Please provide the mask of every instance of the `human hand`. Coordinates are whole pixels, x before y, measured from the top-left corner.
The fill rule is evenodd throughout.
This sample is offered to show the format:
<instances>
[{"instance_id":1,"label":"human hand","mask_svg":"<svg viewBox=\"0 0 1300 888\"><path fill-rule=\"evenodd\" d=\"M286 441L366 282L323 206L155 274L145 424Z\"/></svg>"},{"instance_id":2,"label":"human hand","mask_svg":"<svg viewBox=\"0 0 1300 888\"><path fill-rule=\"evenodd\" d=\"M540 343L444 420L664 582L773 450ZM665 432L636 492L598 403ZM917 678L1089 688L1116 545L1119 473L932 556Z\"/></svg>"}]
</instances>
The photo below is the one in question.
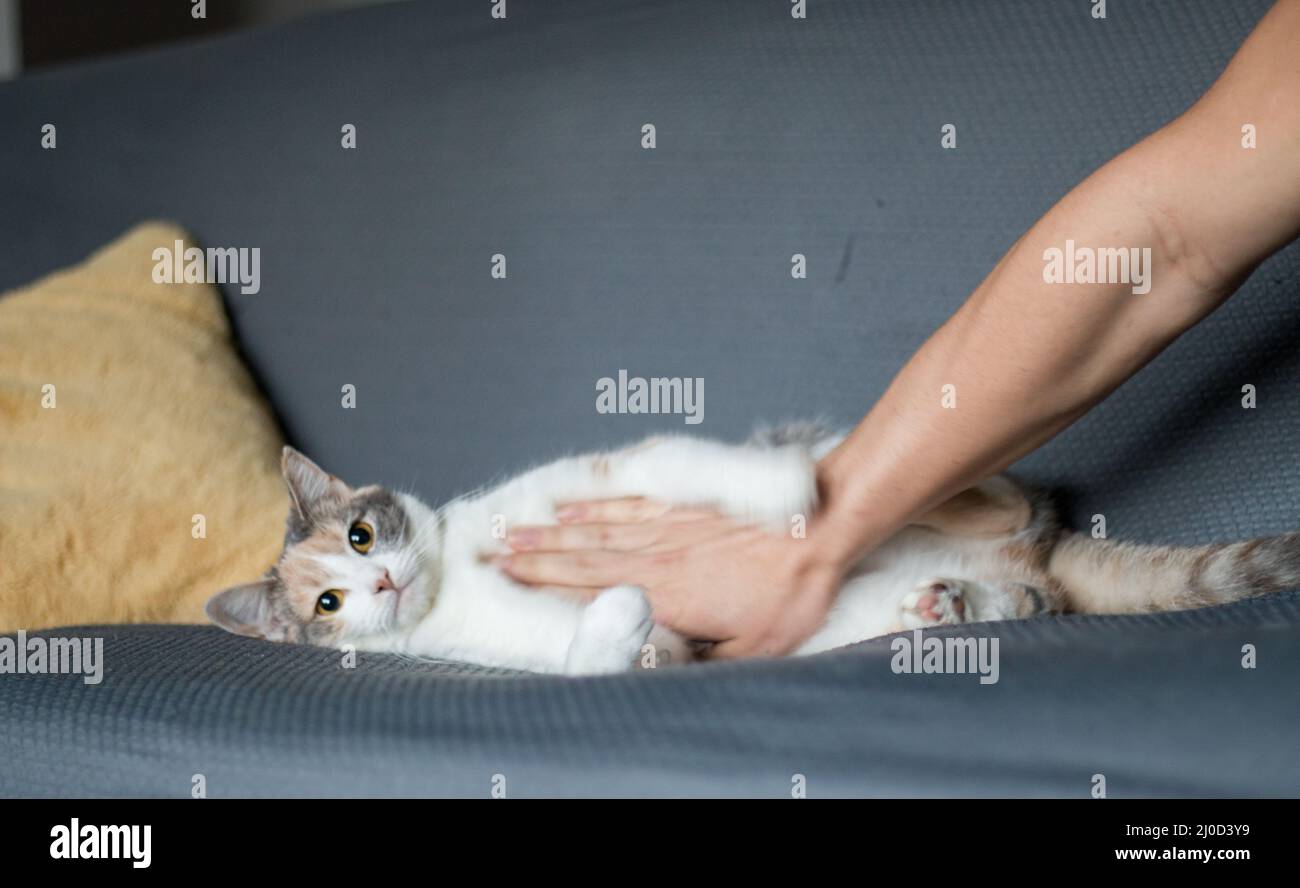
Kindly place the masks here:
<instances>
[{"instance_id":1,"label":"human hand","mask_svg":"<svg viewBox=\"0 0 1300 888\"><path fill-rule=\"evenodd\" d=\"M640 498L575 502L557 510L558 526L522 526L508 532L506 542L513 552L497 561L502 570L517 581L531 585L565 587L594 595L611 585L630 584L644 589L657 622L690 638L717 642L709 655L720 658L786 654L821 627L843 575L837 564L821 558L808 539L774 534L734 521L710 509L677 507Z\"/></svg>"}]
</instances>

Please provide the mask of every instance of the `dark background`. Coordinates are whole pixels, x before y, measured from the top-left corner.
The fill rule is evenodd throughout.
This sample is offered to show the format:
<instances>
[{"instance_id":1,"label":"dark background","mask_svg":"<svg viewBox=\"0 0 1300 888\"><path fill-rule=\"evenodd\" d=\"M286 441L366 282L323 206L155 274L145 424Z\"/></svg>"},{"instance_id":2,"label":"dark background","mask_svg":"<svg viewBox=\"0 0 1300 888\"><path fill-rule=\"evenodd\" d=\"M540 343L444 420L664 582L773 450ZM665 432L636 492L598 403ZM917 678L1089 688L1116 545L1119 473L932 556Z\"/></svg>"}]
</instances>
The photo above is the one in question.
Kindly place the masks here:
<instances>
[{"instance_id":1,"label":"dark background","mask_svg":"<svg viewBox=\"0 0 1300 888\"><path fill-rule=\"evenodd\" d=\"M18 66L7 74L116 53L135 48L195 39L240 28L254 27L337 8L372 4L380 0L207 0L204 19L194 18L190 0L0 0L0 45L7 36Z\"/></svg>"}]
</instances>

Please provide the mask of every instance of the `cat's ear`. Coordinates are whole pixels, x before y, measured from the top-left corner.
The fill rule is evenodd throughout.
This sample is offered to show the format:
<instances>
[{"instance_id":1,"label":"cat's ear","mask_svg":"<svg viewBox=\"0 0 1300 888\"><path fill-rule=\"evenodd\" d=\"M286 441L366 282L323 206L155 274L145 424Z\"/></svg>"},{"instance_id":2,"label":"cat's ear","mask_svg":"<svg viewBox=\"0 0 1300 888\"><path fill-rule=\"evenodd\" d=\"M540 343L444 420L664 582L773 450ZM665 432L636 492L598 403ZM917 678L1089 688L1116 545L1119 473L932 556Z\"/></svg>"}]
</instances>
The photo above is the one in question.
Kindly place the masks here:
<instances>
[{"instance_id":1,"label":"cat's ear","mask_svg":"<svg viewBox=\"0 0 1300 888\"><path fill-rule=\"evenodd\" d=\"M276 614L269 597L275 581L265 578L254 582L228 588L212 596L205 605L205 613L217 625L235 634L275 641L285 640L287 627Z\"/></svg>"},{"instance_id":2,"label":"cat's ear","mask_svg":"<svg viewBox=\"0 0 1300 888\"><path fill-rule=\"evenodd\" d=\"M329 507L337 506L351 496L352 491L344 482L326 472L293 447L285 446L282 453L282 472L290 493L292 501L289 519L289 537L296 539L306 536L316 516Z\"/></svg>"}]
</instances>

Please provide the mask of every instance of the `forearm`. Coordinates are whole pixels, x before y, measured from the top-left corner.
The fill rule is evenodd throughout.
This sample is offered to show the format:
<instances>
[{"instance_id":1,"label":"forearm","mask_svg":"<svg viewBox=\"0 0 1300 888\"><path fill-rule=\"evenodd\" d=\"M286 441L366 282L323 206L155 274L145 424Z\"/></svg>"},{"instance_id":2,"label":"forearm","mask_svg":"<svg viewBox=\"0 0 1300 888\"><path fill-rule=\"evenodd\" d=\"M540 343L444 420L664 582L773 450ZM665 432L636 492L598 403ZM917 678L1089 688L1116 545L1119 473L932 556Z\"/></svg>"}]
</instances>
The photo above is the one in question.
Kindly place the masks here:
<instances>
[{"instance_id":1,"label":"forearm","mask_svg":"<svg viewBox=\"0 0 1300 888\"><path fill-rule=\"evenodd\" d=\"M847 563L941 502L1027 454L1075 420L1224 300L1257 262L1294 237L1300 224L1300 91L1291 46L1300 34L1300 3L1284 0L1263 22L1213 89L1188 113L1106 165L1071 192L1018 241L962 308L917 352L849 438L820 464L823 508L809 535L818 558ZM1045 250L1066 248L1067 240L1086 248L1150 248L1150 292L1135 294L1133 283L1052 284L1044 279ZM1253 121L1271 142L1252 151L1242 148L1240 126Z\"/></svg>"},{"instance_id":2,"label":"forearm","mask_svg":"<svg viewBox=\"0 0 1300 888\"><path fill-rule=\"evenodd\" d=\"M1067 200L1042 219L1012 250L959 311L915 354L853 434L818 467L824 503L816 535L832 557L846 560L876 544L943 501L1030 452L1080 416L1215 304L1182 274L1163 273L1159 259L1150 294L1133 295L1130 285L1062 285L1042 281L1044 245L1064 245L1065 233L1079 244L1151 244L1152 232L1139 214L1121 232L1099 219L1085 219ZM1081 201L1093 196L1102 201L1114 185L1088 183L1075 193Z\"/></svg>"}]
</instances>

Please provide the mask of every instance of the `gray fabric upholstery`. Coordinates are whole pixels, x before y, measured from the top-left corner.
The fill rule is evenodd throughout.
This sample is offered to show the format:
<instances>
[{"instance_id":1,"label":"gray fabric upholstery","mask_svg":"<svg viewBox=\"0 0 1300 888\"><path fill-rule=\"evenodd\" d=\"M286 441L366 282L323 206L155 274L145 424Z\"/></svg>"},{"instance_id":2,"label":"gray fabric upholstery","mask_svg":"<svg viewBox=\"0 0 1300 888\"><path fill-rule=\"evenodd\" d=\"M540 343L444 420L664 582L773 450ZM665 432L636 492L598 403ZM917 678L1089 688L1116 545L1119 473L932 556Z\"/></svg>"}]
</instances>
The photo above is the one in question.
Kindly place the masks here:
<instances>
[{"instance_id":1,"label":"gray fabric upholstery","mask_svg":"<svg viewBox=\"0 0 1300 888\"><path fill-rule=\"evenodd\" d=\"M1075 617L974 627L1000 639L1002 669L998 684L980 685L974 675L895 675L886 639L812 658L679 668L612 678L574 679L489 675L458 665L362 654L354 669L342 669L338 652L242 639L212 628L94 627L62 632L105 636L107 671L102 685L87 689L76 676L29 676L0 684L0 792L12 795L189 795L194 774L203 774L209 795L488 795L500 774L508 797L672 794L789 797L795 775L803 775L810 796L917 795L1046 795L1088 798L1094 774L1105 774L1108 797L1300 795L1293 740L1300 723L1290 688L1300 666L1300 596L1289 594L1252 605L1130 618ZM1241 647L1250 642L1259 652L1259 669L1241 669Z\"/></svg>"},{"instance_id":2,"label":"gray fabric upholstery","mask_svg":"<svg viewBox=\"0 0 1300 888\"><path fill-rule=\"evenodd\" d=\"M685 427L680 417L597 415L595 381L624 367L634 374L705 378L705 434L741 438L758 422L822 414L842 424L856 421L918 344L962 301L1025 227L1089 171L1181 111L1212 81L1268 2L1154 2L1121 5L1100 23L1079 2L816 2L807 21L793 21L781 2L618 2L514 3L504 23L471 2L397 4L46 75L0 87L0 158L10 173L0 288L28 280L83 255L145 216L175 217L209 245L261 246L263 289L253 296L226 289L240 337L295 442L332 471L354 480L406 484L437 501L528 463L570 451ZM1191 542L1287 528L1296 520L1293 444L1300 429L1296 296L1300 253L1292 247L1258 273L1232 302L1024 468L1032 479L1071 490L1077 519L1104 512L1113 534ZM37 134L43 121L60 122L60 148L42 152ZM808 256L809 280L790 278L790 254ZM358 410L340 410L340 386L357 385ZM1244 383L1259 387L1259 410L1240 409ZM340 149L341 124L358 126L358 149ZM942 124L958 125L957 150L939 147ZM509 279L491 279L490 258L505 253ZM640 127L655 123L659 147L642 150Z\"/></svg>"},{"instance_id":3,"label":"gray fabric upholstery","mask_svg":"<svg viewBox=\"0 0 1300 888\"><path fill-rule=\"evenodd\" d=\"M1212 81L1268 3L1182 0L1112 5L1104 22L1073 0L811 2L807 21L791 20L786 2L512 2L502 23L476 3L395 4L49 73L0 86L0 163L7 212L0 215L0 289L17 285L77 259L146 216L177 218L208 245L262 248L262 292L225 295L243 346L295 444L344 478L409 486L436 501L559 453L685 428L680 417L598 415L595 382L618 371L705 379L705 434L740 438L758 421L821 415L846 425L860 416L909 354L962 300L1026 226L1093 168L1181 111ZM1300 655L1294 597L1196 614L1001 625L1003 681L987 689L953 677L894 677L880 643L824 657L595 680L490 677L376 656L346 674L327 652L270 646L200 629L121 627L110 632L111 678L92 691L59 677L0 677L0 789L11 794L187 793L191 773L208 774L211 794L485 793L492 773L505 773L512 794L788 793L791 773L807 773L812 794L1086 794L1092 773L1107 773L1112 795L1300 792L1282 742L1300 723L1289 689ZM1104 513L1111 536L1190 543L1289 529L1298 523L1297 247L1269 261L1232 300L1077 426L1017 468L1027 478L1062 490L1075 524ZM1237 662L1244 642L1261 646L1261 669L1244 672ZM38 147L44 122L60 126L57 151ZM358 409L340 410L340 386L357 385ZM358 149L339 148L342 124L358 126ZM794 252L808 256L808 280L790 278ZM940 127L957 125L958 149L940 148ZM492 279L490 257L505 253L510 277ZM1242 385L1258 387L1259 408L1240 408ZM657 148L640 148L642 124L657 126Z\"/></svg>"}]
</instances>

